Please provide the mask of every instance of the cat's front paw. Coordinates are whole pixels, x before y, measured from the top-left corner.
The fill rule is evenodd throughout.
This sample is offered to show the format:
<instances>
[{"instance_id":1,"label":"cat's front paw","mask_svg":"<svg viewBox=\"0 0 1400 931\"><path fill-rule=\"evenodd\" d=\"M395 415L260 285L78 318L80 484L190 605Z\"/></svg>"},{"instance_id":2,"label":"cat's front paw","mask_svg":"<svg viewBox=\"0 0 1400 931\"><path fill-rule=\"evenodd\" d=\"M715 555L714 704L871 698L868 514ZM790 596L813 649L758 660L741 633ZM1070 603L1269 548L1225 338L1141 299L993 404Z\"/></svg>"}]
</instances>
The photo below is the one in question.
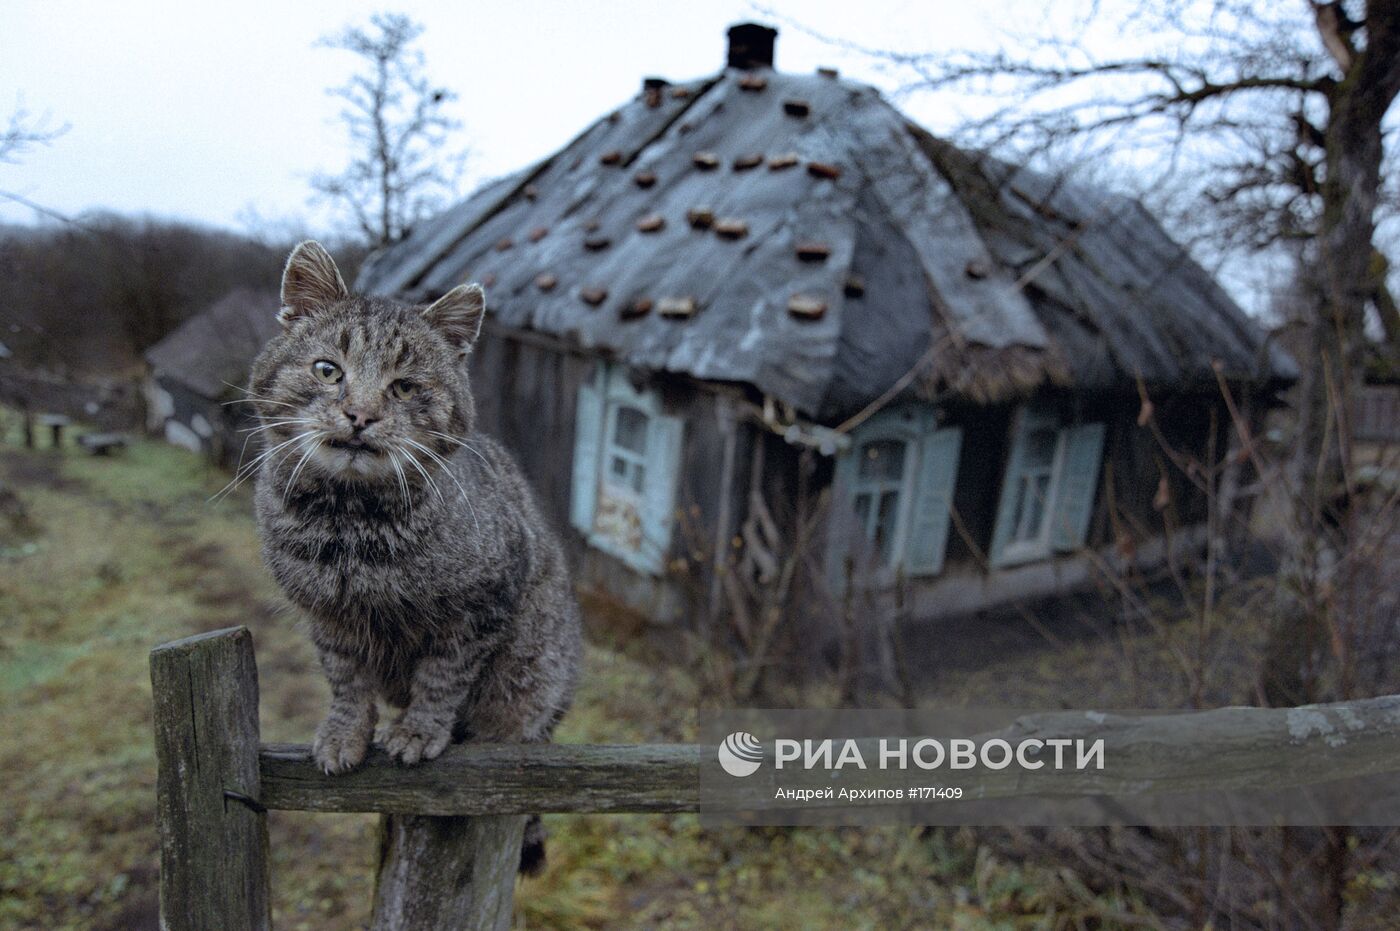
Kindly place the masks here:
<instances>
[{"instance_id":1,"label":"cat's front paw","mask_svg":"<svg viewBox=\"0 0 1400 931\"><path fill-rule=\"evenodd\" d=\"M451 728L432 721L426 721L408 714L388 727L383 736L382 746L391 757L405 764L411 765L438 757L451 740Z\"/></svg>"},{"instance_id":2,"label":"cat's front paw","mask_svg":"<svg viewBox=\"0 0 1400 931\"><path fill-rule=\"evenodd\" d=\"M365 758L370 742L372 728L344 722L334 722L328 719L318 728L312 750L314 759L323 772L333 775L347 771L360 764Z\"/></svg>"}]
</instances>

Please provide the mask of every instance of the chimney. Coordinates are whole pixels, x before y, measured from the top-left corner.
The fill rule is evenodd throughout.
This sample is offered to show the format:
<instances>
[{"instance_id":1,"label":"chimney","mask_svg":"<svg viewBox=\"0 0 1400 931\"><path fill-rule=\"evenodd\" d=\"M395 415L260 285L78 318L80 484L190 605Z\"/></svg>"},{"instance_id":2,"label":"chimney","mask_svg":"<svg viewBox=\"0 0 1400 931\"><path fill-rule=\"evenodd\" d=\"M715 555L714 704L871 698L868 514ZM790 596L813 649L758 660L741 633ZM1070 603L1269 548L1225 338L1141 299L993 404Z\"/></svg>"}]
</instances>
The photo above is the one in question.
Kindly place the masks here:
<instances>
[{"instance_id":1,"label":"chimney","mask_svg":"<svg viewBox=\"0 0 1400 931\"><path fill-rule=\"evenodd\" d=\"M728 43L727 67L745 70L763 67L772 68L774 64L774 47L778 31L773 28L754 23L740 23L727 29Z\"/></svg>"},{"instance_id":2,"label":"chimney","mask_svg":"<svg viewBox=\"0 0 1400 931\"><path fill-rule=\"evenodd\" d=\"M659 77L645 77L643 81L642 94L647 106L654 108L659 106L662 101L662 95L670 83L667 79Z\"/></svg>"}]
</instances>

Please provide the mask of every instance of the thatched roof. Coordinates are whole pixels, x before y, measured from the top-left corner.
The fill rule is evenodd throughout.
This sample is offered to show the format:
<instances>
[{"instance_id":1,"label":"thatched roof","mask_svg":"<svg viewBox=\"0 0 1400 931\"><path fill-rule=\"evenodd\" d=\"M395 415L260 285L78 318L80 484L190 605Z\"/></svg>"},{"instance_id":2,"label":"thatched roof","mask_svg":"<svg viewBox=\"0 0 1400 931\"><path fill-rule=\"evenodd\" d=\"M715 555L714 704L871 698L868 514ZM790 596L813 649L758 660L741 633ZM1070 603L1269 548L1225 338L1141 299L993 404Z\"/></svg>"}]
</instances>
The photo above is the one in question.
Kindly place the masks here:
<instances>
[{"instance_id":1,"label":"thatched roof","mask_svg":"<svg viewBox=\"0 0 1400 931\"><path fill-rule=\"evenodd\" d=\"M230 292L207 309L188 320L148 351L145 356L156 377L177 382L200 396L214 400L237 396L238 392L233 386L246 385L254 358L278 328L276 316L280 303L276 293L241 288Z\"/></svg>"},{"instance_id":2,"label":"thatched roof","mask_svg":"<svg viewBox=\"0 0 1400 931\"><path fill-rule=\"evenodd\" d=\"M730 69L710 78L672 86L656 82L540 164L481 189L367 263L358 283L363 290L415 299L434 296L469 278L485 283L491 314L505 326L554 334L643 368L749 384L821 419L840 416L875 398L927 354L934 366L910 390L945 391L983 401L1012 397L1043 384L1095 388L1132 384L1213 386L1215 359L1235 379L1290 378L1288 359L1264 348L1262 333L1138 203L972 156L934 138L902 116L872 88L825 74L809 76Z\"/></svg>"}]
</instances>

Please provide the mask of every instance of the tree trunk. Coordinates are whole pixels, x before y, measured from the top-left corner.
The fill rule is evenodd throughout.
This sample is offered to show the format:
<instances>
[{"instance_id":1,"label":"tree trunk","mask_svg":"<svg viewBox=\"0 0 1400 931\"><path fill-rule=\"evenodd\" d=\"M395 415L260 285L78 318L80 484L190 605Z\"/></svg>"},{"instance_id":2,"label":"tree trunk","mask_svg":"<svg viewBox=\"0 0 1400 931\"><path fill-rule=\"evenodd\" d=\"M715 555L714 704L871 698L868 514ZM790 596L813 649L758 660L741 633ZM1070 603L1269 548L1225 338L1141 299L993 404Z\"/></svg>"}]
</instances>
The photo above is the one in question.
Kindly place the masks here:
<instances>
[{"instance_id":1,"label":"tree trunk","mask_svg":"<svg viewBox=\"0 0 1400 931\"><path fill-rule=\"evenodd\" d=\"M1373 1L1366 8L1367 47L1356 55L1342 80L1329 93L1329 115L1325 131L1326 171L1321 193L1323 204L1321 224L1303 276L1311 308L1309 358L1305 360L1301 390L1300 431L1295 469L1303 530L1314 539L1331 529L1345 541L1349 503L1346 486L1350 450L1349 409L1363 370L1365 304L1374 292L1371 264L1383 149L1382 123L1400 87L1400 4Z\"/></svg>"},{"instance_id":2,"label":"tree trunk","mask_svg":"<svg viewBox=\"0 0 1400 931\"><path fill-rule=\"evenodd\" d=\"M1297 645L1325 641L1331 628L1329 575L1338 558L1346 553L1353 510L1348 481L1350 461L1350 412L1364 366L1364 311L1374 291L1371 263L1383 148L1382 122L1400 88L1400 3L1368 3L1366 47L1352 59L1344 78L1331 89L1325 135L1326 173L1322 188L1322 216L1317 235L1305 259L1302 278L1310 313L1307 358L1301 360L1298 435L1291 469L1299 534L1280 588L1281 599L1268 653L1273 658L1297 651ZM1287 683L1297 670L1266 670L1266 676ZM1321 701L1322 695L1298 695L1301 701Z\"/></svg>"},{"instance_id":3,"label":"tree trunk","mask_svg":"<svg viewBox=\"0 0 1400 931\"><path fill-rule=\"evenodd\" d=\"M1299 536L1280 588L1281 601L1267 647L1260 692L1264 701L1300 703L1323 701L1315 665L1325 656L1336 621L1331 608L1331 569L1349 546L1354 516L1349 476L1351 461L1350 413L1364 370L1364 318L1366 303L1376 294L1372 257L1383 148L1382 122L1400 87L1400 4L1387 0L1366 4L1366 48L1355 55L1341 81L1331 90L1325 137L1326 173L1322 188L1322 219L1303 278L1310 307L1309 358L1301 360L1299 431L1293 475ZM1322 858L1323 898L1319 926L1330 931L1343 925L1349 854L1342 828L1327 828Z\"/></svg>"},{"instance_id":4,"label":"tree trunk","mask_svg":"<svg viewBox=\"0 0 1400 931\"><path fill-rule=\"evenodd\" d=\"M519 864L525 817L517 815L465 817L435 817L412 815L383 815L380 822L380 855L376 878L371 929L378 931L501 931L511 924L515 877Z\"/></svg>"}]
</instances>

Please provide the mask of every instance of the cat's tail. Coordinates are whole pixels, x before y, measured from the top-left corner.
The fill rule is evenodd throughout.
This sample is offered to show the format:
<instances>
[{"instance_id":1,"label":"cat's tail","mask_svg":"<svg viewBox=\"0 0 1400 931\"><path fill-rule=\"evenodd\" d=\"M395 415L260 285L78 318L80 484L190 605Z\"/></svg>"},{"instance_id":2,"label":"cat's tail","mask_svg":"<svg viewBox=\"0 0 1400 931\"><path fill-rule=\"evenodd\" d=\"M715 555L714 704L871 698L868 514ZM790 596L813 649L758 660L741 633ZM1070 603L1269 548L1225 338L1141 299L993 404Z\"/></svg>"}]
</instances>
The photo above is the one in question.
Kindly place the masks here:
<instances>
[{"instance_id":1,"label":"cat's tail","mask_svg":"<svg viewBox=\"0 0 1400 931\"><path fill-rule=\"evenodd\" d=\"M545 843L547 835L544 829L540 815L536 814L529 817L524 830L519 867L519 873L528 876L536 876L543 872L546 865L546 847Z\"/></svg>"}]
</instances>

